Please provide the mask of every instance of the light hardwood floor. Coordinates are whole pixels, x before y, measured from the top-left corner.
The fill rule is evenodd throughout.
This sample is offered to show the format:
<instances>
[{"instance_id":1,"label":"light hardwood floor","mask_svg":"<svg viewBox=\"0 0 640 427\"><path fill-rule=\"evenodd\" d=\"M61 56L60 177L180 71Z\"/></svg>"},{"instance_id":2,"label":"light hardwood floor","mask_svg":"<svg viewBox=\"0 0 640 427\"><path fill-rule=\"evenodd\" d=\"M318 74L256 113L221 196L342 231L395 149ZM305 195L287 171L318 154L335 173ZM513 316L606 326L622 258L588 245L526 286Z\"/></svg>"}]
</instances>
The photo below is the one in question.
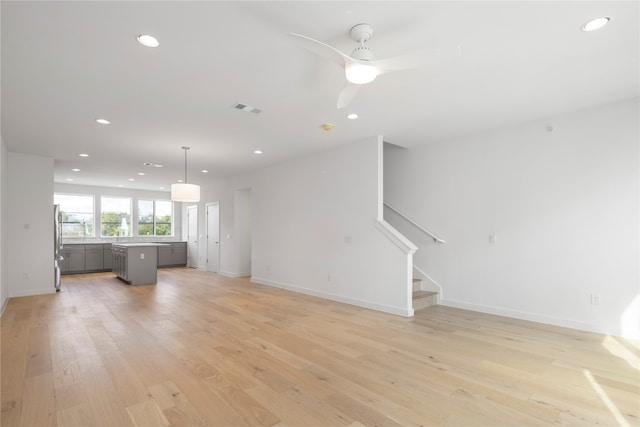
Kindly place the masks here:
<instances>
[{"instance_id":1,"label":"light hardwood floor","mask_svg":"<svg viewBox=\"0 0 640 427\"><path fill-rule=\"evenodd\" d=\"M250 283L247 279L231 279L195 269L160 269L157 286L128 286L109 273L63 276L62 293L11 299L2 317L1 368L2 426L242 426L246 425L317 426L510 426L573 425L638 426L639 418L638 344L617 338L444 307L431 307L408 319Z\"/></svg>"}]
</instances>

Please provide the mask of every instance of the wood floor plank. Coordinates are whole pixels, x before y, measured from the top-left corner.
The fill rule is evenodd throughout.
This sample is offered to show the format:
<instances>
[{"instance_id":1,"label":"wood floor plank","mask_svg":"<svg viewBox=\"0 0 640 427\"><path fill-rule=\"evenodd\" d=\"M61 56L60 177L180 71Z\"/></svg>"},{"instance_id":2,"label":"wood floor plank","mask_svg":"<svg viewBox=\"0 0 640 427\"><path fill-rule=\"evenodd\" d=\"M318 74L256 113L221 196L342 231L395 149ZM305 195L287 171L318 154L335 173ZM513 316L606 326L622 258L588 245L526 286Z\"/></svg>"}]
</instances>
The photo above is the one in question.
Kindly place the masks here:
<instances>
[{"instance_id":1,"label":"wood floor plank","mask_svg":"<svg viewBox=\"0 0 640 427\"><path fill-rule=\"evenodd\" d=\"M55 426L282 426L453 426L640 425L640 345L636 341L440 306L423 309L410 319L252 283L246 278L234 279L189 268L159 269L157 285L131 286L106 273L64 276L61 293L10 299L1 318L1 425L10 427Z\"/></svg>"},{"instance_id":2,"label":"wood floor plank","mask_svg":"<svg viewBox=\"0 0 640 427\"><path fill-rule=\"evenodd\" d=\"M81 427L92 426L97 424L88 408L87 404L80 404L64 409L56 411L56 418L58 426L77 427Z\"/></svg>"},{"instance_id":3,"label":"wood floor plank","mask_svg":"<svg viewBox=\"0 0 640 427\"><path fill-rule=\"evenodd\" d=\"M173 382L169 381L149 387L149 389L153 398L165 415L172 426L206 426L207 424L197 411L180 390Z\"/></svg>"},{"instance_id":4,"label":"wood floor plank","mask_svg":"<svg viewBox=\"0 0 640 427\"><path fill-rule=\"evenodd\" d=\"M47 373L42 375L27 377L25 380L25 385L23 399L22 411L19 425L30 426L56 426L56 412L55 397L52 373Z\"/></svg>"},{"instance_id":5,"label":"wood floor plank","mask_svg":"<svg viewBox=\"0 0 640 427\"><path fill-rule=\"evenodd\" d=\"M133 405L127 407L126 409L131 419L136 427L144 427L153 426L157 427L164 426L170 426L169 422L154 400L151 399L146 401Z\"/></svg>"}]
</instances>

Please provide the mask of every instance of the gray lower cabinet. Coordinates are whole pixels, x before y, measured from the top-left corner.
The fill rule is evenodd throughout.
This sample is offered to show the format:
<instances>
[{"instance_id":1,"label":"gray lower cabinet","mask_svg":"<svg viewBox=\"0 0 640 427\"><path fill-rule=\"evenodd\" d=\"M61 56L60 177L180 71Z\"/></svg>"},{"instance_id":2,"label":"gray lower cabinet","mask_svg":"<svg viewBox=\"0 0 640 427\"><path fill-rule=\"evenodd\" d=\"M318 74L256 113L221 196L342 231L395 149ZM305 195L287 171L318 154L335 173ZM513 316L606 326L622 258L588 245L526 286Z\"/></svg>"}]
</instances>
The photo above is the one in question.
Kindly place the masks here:
<instances>
[{"instance_id":1,"label":"gray lower cabinet","mask_svg":"<svg viewBox=\"0 0 640 427\"><path fill-rule=\"evenodd\" d=\"M109 271L113 270L112 269L113 264L112 253L112 245L110 244L104 244L103 247L103 269Z\"/></svg>"},{"instance_id":2,"label":"gray lower cabinet","mask_svg":"<svg viewBox=\"0 0 640 427\"><path fill-rule=\"evenodd\" d=\"M103 244L92 244L88 245L85 245L85 264L84 268L86 272L95 271L101 271L104 269L104 265Z\"/></svg>"},{"instance_id":3,"label":"gray lower cabinet","mask_svg":"<svg viewBox=\"0 0 640 427\"><path fill-rule=\"evenodd\" d=\"M111 243L89 243L85 244L65 244L61 252L64 259L60 264L62 274L68 274L105 271L112 271L114 264L114 253ZM167 242L169 246L159 246L157 255L158 263L157 267L169 267L186 266L187 262L187 242Z\"/></svg>"},{"instance_id":4,"label":"gray lower cabinet","mask_svg":"<svg viewBox=\"0 0 640 427\"><path fill-rule=\"evenodd\" d=\"M63 259L60 263L61 272L62 274L77 273L85 272L85 249L84 245L65 245L60 252Z\"/></svg>"},{"instance_id":5,"label":"gray lower cabinet","mask_svg":"<svg viewBox=\"0 0 640 427\"><path fill-rule=\"evenodd\" d=\"M167 242L170 246L160 246L158 249L158 267L165 267L186 266L187 262L187 242Z\"/></svg>"},{"instance_id":6,"label":"gray lower cabinet","mask_svg":"<svg viewBox=\"0 0 640 427\"><path fill-rule=\"evenodd\" d=\"M158 259L157 261L158 248L152 244L147 244L150 246L142 246L143 244L124 244L120 245L114 245L112 249L113 255L113 271L118 277L132 285L153 284L157 283L157 273Z\"/></svg>"}]
</instances>

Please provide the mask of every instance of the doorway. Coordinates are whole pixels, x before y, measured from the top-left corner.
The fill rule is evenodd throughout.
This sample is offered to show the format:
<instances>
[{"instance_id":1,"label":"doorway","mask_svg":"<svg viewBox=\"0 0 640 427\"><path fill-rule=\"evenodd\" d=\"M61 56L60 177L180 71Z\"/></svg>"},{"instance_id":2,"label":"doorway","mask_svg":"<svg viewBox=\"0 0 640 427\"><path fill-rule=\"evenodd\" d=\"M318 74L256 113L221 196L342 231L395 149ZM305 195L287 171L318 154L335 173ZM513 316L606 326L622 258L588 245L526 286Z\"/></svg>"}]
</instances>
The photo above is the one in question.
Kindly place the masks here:
<instances>
[{"instance_id":1,"label":"doorway","mask_svg":"<svg viewBox=\"0 0 640 427\"><path fill-rule=\"evenodd\" d=\"M215 202L206 204L207 243L207 271L217 273L219 272L220 245L219 214L219 202Z\"/></svg>"},{"instance_id":2,"label":"doorway","mask_svg":"<svg viewBox=\"0 0 640 427\"><path fill-rule=\"evenodd\" d=\"M194 268L198 268L198 206L196 205L187 207L188 230L187 239L188 267Z\"/></svg>"}]
</instances>

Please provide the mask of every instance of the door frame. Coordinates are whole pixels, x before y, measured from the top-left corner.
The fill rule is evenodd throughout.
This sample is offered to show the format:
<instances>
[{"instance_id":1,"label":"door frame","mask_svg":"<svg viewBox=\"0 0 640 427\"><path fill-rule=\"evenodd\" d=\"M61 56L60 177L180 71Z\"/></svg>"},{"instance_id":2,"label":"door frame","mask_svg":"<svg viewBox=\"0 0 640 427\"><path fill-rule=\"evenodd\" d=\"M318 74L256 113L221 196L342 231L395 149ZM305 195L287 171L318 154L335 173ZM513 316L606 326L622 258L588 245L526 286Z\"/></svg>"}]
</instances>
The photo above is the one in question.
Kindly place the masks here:
<instances>
[{"instance_id":1,"label":"door frame","mask_svg":"<svg viewBox=\"0 0 640 427\"><path fill-rule=\"evenodd\" d=\"M187 266L193 268L198 268L198 213L198 205L191 205L187 207ZM195 223L196 227L195 244L195 259L194 261L190 255L189 245L190 243L190 222L191 214L195 209Z\"/></svg>"},{"instance_id":2,"label":"door frame","mask_svg":"<svg viewBox=\"0 0 640 427\"><path fill-rule=\"evenodd\" d=\"M206 208L205 212L206 216L206 236L207 264L206 269L210 272L219 273L220 269L220 205L219 201L215 201L206 204ZM210 231L210 225L209 208L215 206L217 209L217 222L214 227L217 228L218 236L218 240L216 243L218 244L217 251L217 259L214 265L216 265L218 269L211 269L212 259L212 255L210 252L211 245L210 236L209 229Z\"/></svg>"}]
</instances>

